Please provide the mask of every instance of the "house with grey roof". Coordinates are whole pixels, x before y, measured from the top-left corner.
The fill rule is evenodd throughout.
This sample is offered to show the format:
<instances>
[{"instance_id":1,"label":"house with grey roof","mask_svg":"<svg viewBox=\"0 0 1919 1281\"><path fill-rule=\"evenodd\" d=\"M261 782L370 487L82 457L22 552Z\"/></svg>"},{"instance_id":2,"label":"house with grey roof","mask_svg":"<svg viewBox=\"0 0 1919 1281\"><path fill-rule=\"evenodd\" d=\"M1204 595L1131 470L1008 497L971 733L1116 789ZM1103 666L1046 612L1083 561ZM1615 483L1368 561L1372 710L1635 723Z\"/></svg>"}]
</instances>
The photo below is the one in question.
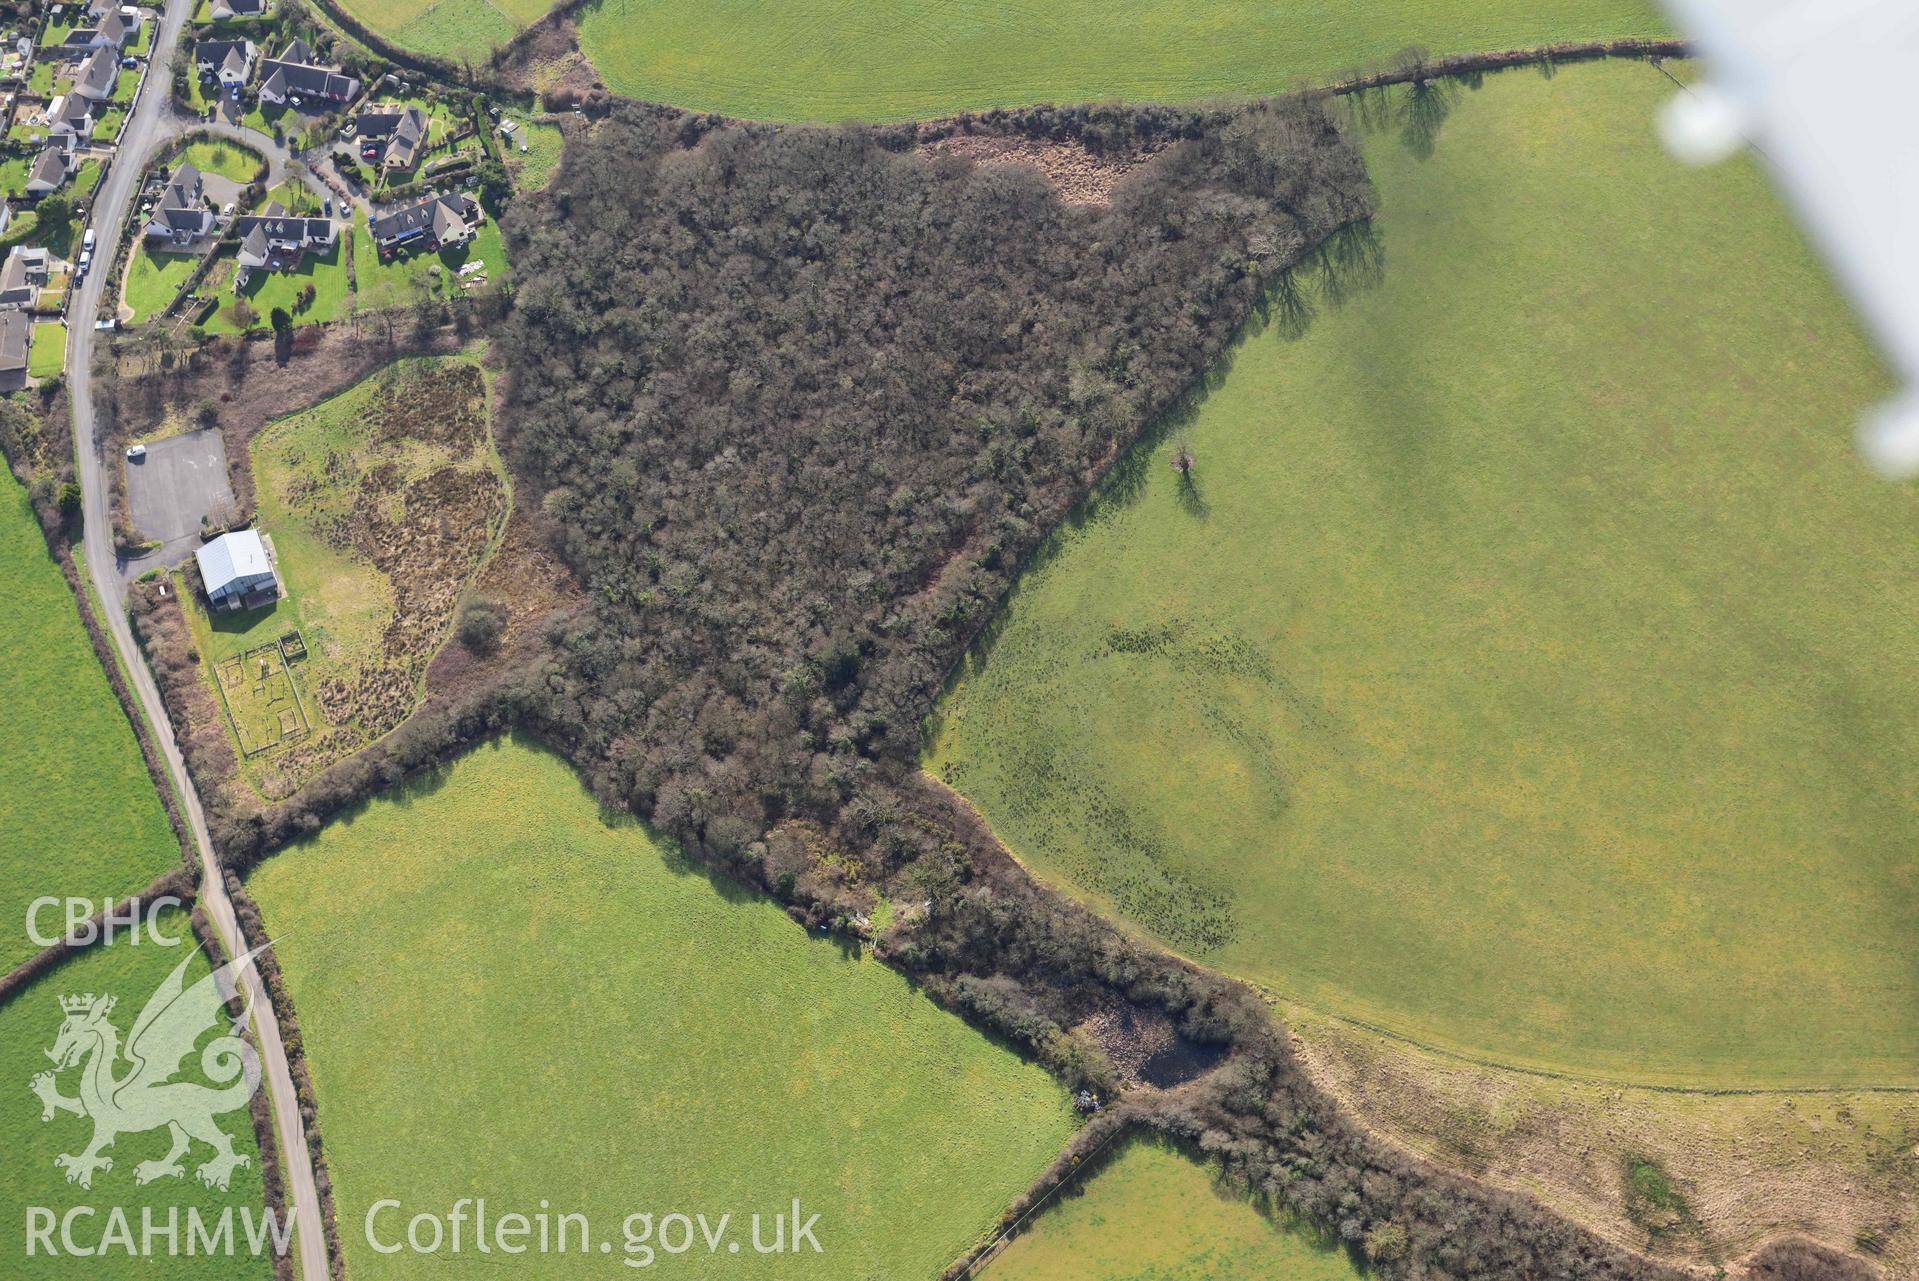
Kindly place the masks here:
<instances>
[{"instance_id":1,"label":"house with grey roof","mask_svg":"<svg viewBox=\"0 0 1919 1281\"><path fill-rule=\"evenodd\" d=\"M0 309L30 308L49 277L51 257L46 247L15 245L0 266Z\"/></svg>"},{"instance_id":2,"label":"house with grey roof","mask_svg":"<svg viewBox=\"0 0 1919 1281\"><path fill-rule=\"evenodd\" d=\"M135 34L140 19L128 17L117 8L103 16L94 27L72 29L59 46L65 55L76 58L84 56L91 50L104 47L118 50Z\"/></svg>"},{"instance_id":3,"label":"house with grey roof","mask_svg":"<svg viewBox=\"0 0 1919 1281\"><path fill-rule=\"evenodd\" d=\"M31 334L31 321L23 310L0 311L0 391L17 390L25 385Z\"/></svg>"},{"instance_id":4,"label":"house with grey roof","mask_svg":"<svg viewBox=\"0 0 1919 1281\"><path fill-rule=\"evenodd\" d=\"M70 92L54 98L47 110L47 126L50 136L81 142L89 140L95 127L94 102L78 92Z\"/></svg>"},{"instance_id":5,"label":"house with grey roof","mask_svg":"<svg viewBox=\"0 0 1919 1281\"><path fill-rule=\"evenodd\" d=\"M98 103L105 102L111 98L117 83L120 69L115 51L100 47L88 55L76 71L72 91Z\"/></svg>"},{"instance_id":6,"label":"house with grey roof","mask_svg":"<svg viewBox=\"0 0 1919 1281\"><path fill-rule=\"evenodd\" d=\"M401 169L413 165L425 147L429 126L429 117L420 107L412 105L383 104L360 111L353 124L353 136L363 151L369 143L382 148L381 163L388 168Z\"/></svg>"},{"instance_id":7,"label":"house with grey roof","mask_svg":"<svg viewBox=\"0 0 1919 1281\"><path fill-rule=\"evenodd\" d=\"M244 84L250 79L258 54L257 47L249 39L233 40L201 40L195 44L195 58L197 70L203 78L214 78L224 87Z\"/></svg>"},{"instance_id":8,"label":"house with grey roof","mask_svg":"<svg viewBox=\"0 0 1919 1281\"><path fill-rule=\"evenodd\" d=\"M263 17L267 10L266 0L214 0L210 10L211 17L216 20Z\"/></svg>"},{"instance_id":9,"label":"house with grey roof","mask_svg":"<svg viewBox=\"0 0 1919 1281\"><path fill-rule=\"evenodd\" d=\"M277 599L279 591L278 580L261 536L253 529L230 531L204 545L195 554L209 604L232 610Z\"/></svg>"},{"instance_id":10,"label":"house with grey roof","mask_svg":"<svg viewBox=\"0 0 1919 1281\"><path fill-rule=\"evenodd\" d=\"M38 155L30 168L24 189L25 195L38 196L58 189L65 181L69 172L70 154L66 148L56 143L45 147Z\"/></svg>"},{"instance_id":11,"label":"house with grey roof","mask_svg":"<svg viewBox=\"0 0 1919 1281\"><path fill-rule=\"evenodd\" d=\"M372 220L368 226L382 257L390 257L404 250L434 250L463 244L471 240L486 219L477 199L462 193L429 197Z\"/></svg>"},{"instance_id":12,"label":"house with grey roof","mask_svg":"<svg viewBox=\"0 0 1919 1281\"><path fill-rule=\"evenodd\" d=\"M234 220L233 230L239 241L237 260L243 269L290 270L298 267L308 254L324 254L337 239L338 225L329 218L290 216L278 202L273 202L259 215L242 216Z\"/></svg>"},{"instance_id":13,"label":"house with grey roof","mask_svg":"<svg viewBox=\"0 0 1919 1281\"><path fill-rule=\"evenodd\" d=\"M151 240L162 240L175 247L185 247L214 230L214 215L205 198L203 175L193 165L182 162L175 170L163 190L154 212L145 227L145 235Z\"/></svg>"},{"instance_id":14,"label":"house with grey roof","mask_svg":"<svg viewBox=\"0 0 1919 1281\"><path fill-rule=\"evenodd\" d=\"M356 78L344 75L338 68L314 64L312 50L296 37L279 58L263 60L260 64L261 81L259 95L262 101L277 105L299 98L301 105L307 102L341 104L348 103L359 94L360 83Z\"/></svg>"}]
</instances>

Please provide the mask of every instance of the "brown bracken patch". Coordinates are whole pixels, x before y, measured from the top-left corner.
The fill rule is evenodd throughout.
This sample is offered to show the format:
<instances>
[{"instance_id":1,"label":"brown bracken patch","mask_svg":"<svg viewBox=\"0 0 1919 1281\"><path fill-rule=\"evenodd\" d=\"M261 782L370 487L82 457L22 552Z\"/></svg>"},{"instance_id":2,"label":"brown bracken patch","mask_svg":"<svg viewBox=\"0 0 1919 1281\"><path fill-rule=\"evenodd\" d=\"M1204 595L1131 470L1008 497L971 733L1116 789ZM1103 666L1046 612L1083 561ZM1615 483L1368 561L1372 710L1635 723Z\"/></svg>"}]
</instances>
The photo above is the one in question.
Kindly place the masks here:
<instances>
[{"instance_id":1,"label":"brown bracken patch","mask_svg":"<svg viewBox=\"0 0 1919 1281\"><path fill-rule=\"evenodd\" d=\"M960 134L923 146L922 155L948 154L966 158L978 165L1019 163L1038 170L1054 188L1064 204L1080 206L1106 206L1118 181L1152 157L1149 150L1121 156L1098 156L1076 142L1049 142L1017 137Z\"/></svg>"}]
</instances>

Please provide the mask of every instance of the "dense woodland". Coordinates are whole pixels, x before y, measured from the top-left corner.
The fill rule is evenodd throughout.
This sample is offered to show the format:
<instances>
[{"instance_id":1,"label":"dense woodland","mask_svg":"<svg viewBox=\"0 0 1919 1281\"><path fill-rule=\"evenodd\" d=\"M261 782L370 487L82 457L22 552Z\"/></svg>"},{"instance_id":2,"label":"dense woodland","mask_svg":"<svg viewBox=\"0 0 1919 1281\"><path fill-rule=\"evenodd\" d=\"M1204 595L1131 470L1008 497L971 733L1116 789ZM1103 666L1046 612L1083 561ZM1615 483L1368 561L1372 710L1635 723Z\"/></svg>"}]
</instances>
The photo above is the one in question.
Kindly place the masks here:
<instances>
[{"instance_id":1,"label":"dense woodland","mask_svg":"<svg viewBox=\"0 0 1919 1281\"><path fill-rule=\"evenodd\" d=\"M530 725L572 757L607 801L629 807L702 856L775 893L807 924L862 928L879 891L907 907L875 945L939 1000L1026 1046L1074 1085L1107 1096L1126 1074L1091 1027L1095 1013L1170 1027L1214 1071L1125 1114L1212 1152L1264 1203L1310 1217L1391 1278L1669 1278L1680 1274L1612 1247L1530 1202L1447 1175L1375 1143L1309 1082L1265 1007L1248 989L1164 955L1034 883L969 812L916 772L921 729L946 676L1048 534L1094 491L1123 499L1139 440L1165 419L1261 307L1293 324L1379 262L1364 165L1319 108L1278 103L1224 115L1106 109L1017 113L966 123L1146 158L1103 206L1063 206L1037 171L921 154L916 129L753 127L622 104L572 147L548 193L515 206L506 223L520 289L498 345L511 367L505 429L520 503L538 502L592 604L553 619L544 660L455 709L429 710L286 805L222 829L222 850L236 865L312 828L329 812L505 726Z\"/></svg>"}]
</instances>

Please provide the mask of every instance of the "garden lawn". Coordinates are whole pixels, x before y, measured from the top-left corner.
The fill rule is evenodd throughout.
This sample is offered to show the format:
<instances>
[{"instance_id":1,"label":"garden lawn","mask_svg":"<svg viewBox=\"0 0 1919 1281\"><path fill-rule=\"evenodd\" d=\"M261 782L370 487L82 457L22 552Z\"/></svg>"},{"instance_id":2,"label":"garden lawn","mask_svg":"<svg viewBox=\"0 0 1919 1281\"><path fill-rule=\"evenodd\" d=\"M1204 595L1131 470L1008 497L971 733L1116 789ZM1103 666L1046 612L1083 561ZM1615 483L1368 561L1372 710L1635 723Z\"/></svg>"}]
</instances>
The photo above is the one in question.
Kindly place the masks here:
<instances>
[{"instance_id":1,"label":"garden lawn","mask_svg":"<svg viewBox=\"0 0 1919 1281\"><path fill-rule=\"evenodd\" d=\"M1217 389L1139 462L1137 496L1114 496L1058 539L1014 594L991 651L972 658L934 725L929 766L971 798L1028 864L1185 952L1315 1006L1497 1061L1652 1082L1821 1085L1919 1082L1919 788L1919 491L1874 477L1850 445L1859 414L1891 391L1889 376L1753 163L1689 170L1662 154L1651 120L1674 86L1647 64L1618 62L1494 75L1461 97L1427 161L1390 132L1365 144L1380 199L1384 279L1289 342L1276 325L1237 348ZM1182 435L1197 458L1189 490L1168 464Z\"/></svg>"},{"instance_id":2,"label":"garden lawn","mask_svg":"<svg viewBox=\"0 0 1919 1281\"><path fill-rule=\"evenodd\" d=\"M1282 6L1260 0L1062 0L1043 5L1009 5L1000 0L879 0L856 6L833 0L672 0L629 7L629 0L602 0L578 14L582 48L614 93L732 115L774 119L912 119L1001 106L1116 99L1187 102L1227 95L1262 95L1339 78L1359 65L1381 63L1408 46L1422 45L1435 55L1573 40L1665 34L1670 28L1656 5L1642 0L1297 0Z\"/></svg>"},{"instance_id":3,"label":"garden lawn","mask_svg":"<svg viewBox=\"0 0 1919 1281\"><path fill-rule=\"evenodd\" d=\"M171 302L199 262L199 256L194 254L154 253L142 244L135 252L126 277L122 300L133 312L133 323L142 323L159 314Z\"/></svg>"},{"instance_id":4,"label":"garden lawn","mask_svg":"<svg viewBox=\"0 0 1919 1281\"><path fill-rule=\"evenodd\" d=\"M33 161L33 157L25 155L11 155L0 161L0 197L20 197L24 195L24 186L28 178Z\"/></svg>"},{"instance_id":5,"label":"garden lawn","mask_svg":"<svg viewBox=\"0 0 1919 1281\"><path fill-rule=\"evenodd\" d=\"M324 257L310 255L293 272L254 271L238 293L259 315L252 328L268 328L272 308L284 307L296 326L333 320L344 311L349 292L341 242L337 240ZM242 330L232 314L231 295L205 326L212 333L234 333ZM309 283L315 288L315 300L304 310L296 309L299 296Z\"/></svg>"},{"instance_id":6,"label":"garden lawn","mask_svg":"<svg viewBox=\"0 0 1919 1281\"><path fill-rule=\"evenodd\" d=\"M127 721L94 654L65 581L50 558L22 487L9 471L0 468L0 653L0 707L6 708L6 732L0 735L0 973L40 950L25 934L26 905L39 896L123 897L180 866L180 851ZM42 932L58 932L50 915L42 920ZM17 1215L6 1222L17 1230Z\"/></svg>"},{"instance_id":7,"label":"garden lawn","mask_svg":"<svg viewBox=\"0 0 1919 1281\"><path fill-rule=\"evenodd\" d=\"M204 173L217 175L242 184L250 182L262 162L259 156L236 143L221 139L199 141L189 144L184 153L184 159Z\"/></svg>"},{"instance_id":8,"label":"garden lawn","mask_svg":"<svg viewBox=\"0 0 1919 1281\"><path fill-rule=\"evenodd\" d=\"M1359 1281L1361 1275L1345 1251L1304 1232L1276 1225L1242 1195L1216 1187L1213 1175L1178 1146L1143 1136L1121 1140L1118 1150L1046 1208L980 1273L984 1281L1235 1281L1258 1277L1272 1281Z\"/></svg>"},{"instance_id":9,"label":"garden lawn","mask_svg":"<svg viewBox=\"0 0 1919 1281\"><path fill-rule=\"evenodd\" d=\"M515 186L522 191L536 190L545 186L557 169L564 148L564 133L557 124L521 121L513 136L498 140L509 162L515 166ZM524 154L519 148L522 140L528 145Z\"/></svg>"},{"instance_id":10,"label":"garden lawn","mask_svg":"<svg viewBox=\"0 0 1919 1281\"><path fill-rule=\"evenodd\" d=\"M81 1152L92 1133L91 1122L64 1112L43 1123L40 1104L26 1087L31 1078L51 1066L44 1053L54 1042L64 1016L58 998L87 993L110 995L118 1002L109 1019L125 1037L148 998L182 960L195 955L183 980L190 985L209 971L182 911L163 912L156 923L162 934L184 940L181 946L161 946L144 937L136 946L123 936L71 958L0 1006L0 1073L16 1085L0 1119L0 1251L9 1281L88 1281L105 1276L136 1276L154 1281L268 1281L272 1274L270 1258L246 1253L185 1256L189 1207L212 1227L230 1207L236 1236L244 1239L242 1214L262 1215L263 1193L256 1137L246 1107L218 1116L215 1121L249 1163L233 1172L226 1192L204 1187L194 1175L212 1150L197 1140L183 1162L185 1175L137 1185L135 1166L166 1154L169 1139L164 1128L120 1134L107 1151L113 1168L95 1173L91 1190L68 1184L54 1156ZM163 1235L154 1253L132 1260L120 1246L99 1257L48 1256L43 1249L26 1257L28 1207L44 1207L61 1217L74 1206L97 1207L94 1215L74 1218L76 1240L87 1247L101 1243L111 1207L123 1209L139 1242L144 1207L162 1227L171 1213L178 1216L181 1254L169 1256ZM65 1096L77 1094L78 1070L68 1069L56 1081ZM203 1083L194 1057L182 1080Z\"/></svg>"},{"instance_id":11,"label":"garden lawn","mask_svg":"<svg viewBox=\"0 0 1919 1281\"><path fill-rule=\"evenodd\" d=\"M630 1211L731 1213L735 1240L748 1241L748 1218L803 1203L823 1250L780 1259L779 1277L932 1277L962 1252L1060 1148L1074 1124L1062 1088L1045 1073L935 1006L891 969L799 928L770 900L698 870L635 824L607 818L561 760L514 739L486 745L450 767L374 802L260 866L250 878L300 1013L342 1223L362 1224L373 1199L393 1195L421 1207L484 1194L491 1213L550 1204L582 1213L619 1250L618 1222ZM373 1253L360 1231L344 1233L349 1271L365 1281L420 1276L420 1260ZM703 1247L670 1261L675 1276L718 1278L755 1270ZM472 1251L435 1257L436 1278L495 1277L498 1268ZM544 1255L542 1277L606 1276L605 1256Z\"/></svg>"},{"instance_id":12,"label":"garden lawn","mask_svg":"<svg viewBox=\"0 0 1919 1281\"><path fill-rule=\"evenodd\" d=\"M355 211L354 258L357 303L361 308L378 309L408 305L423 295L444 296L449 289L456 294L473 292L460 289L459 268L473 261L484 262L490 287L497 288L504 278L507 263L497 220L491 213L471 243L457 248L430 253L418 253L382 262L362 211Z\"/></svg>"},{"instance_id":13,"label":"garden lawn","mask_svg":"<svg viewBox=\"0 0 1919 1281\"><path fill-rule=\"evenodd\" d=\"M67 340L66 326L58 321L35 323L31 332L28 373L34 379L44 379L61 373L65 363Z\"/></svg>"}]
</instances>

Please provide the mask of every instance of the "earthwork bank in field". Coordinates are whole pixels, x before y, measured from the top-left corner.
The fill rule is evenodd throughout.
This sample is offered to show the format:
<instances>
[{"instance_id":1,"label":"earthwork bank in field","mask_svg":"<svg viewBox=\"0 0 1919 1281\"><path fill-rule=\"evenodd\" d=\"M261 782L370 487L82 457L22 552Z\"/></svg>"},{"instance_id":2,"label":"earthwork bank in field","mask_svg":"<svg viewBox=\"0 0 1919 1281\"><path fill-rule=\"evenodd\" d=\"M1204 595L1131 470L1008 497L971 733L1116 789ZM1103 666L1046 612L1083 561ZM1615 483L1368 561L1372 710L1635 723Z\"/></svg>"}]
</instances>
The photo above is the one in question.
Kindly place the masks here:
<instances>
[{"instance_id":1,"label":"earthwork bank in field","mask_svg":"<svg viewBox=\"0 0 1919 1281\"><path fill-rule=\"evenodd\" d=\"M180 851L124 713L113 695L79 618L74 597L49 554L21 484L0 466L0 709L4 709L4 732L0 732L0 973L40 950L24 931L28 903L43 896L123 897L180 865ZM56 913L42 917L41 930L57 935L60 925Z\"/></svg>"},{"instance_id":2,"label":"earthwork bank in field","mask_svg":"<svg viewBox=\"0 0 1919 1281\"><path fill-rule=\"evenodd\" d=\"M1919 1058L1919 878L1911 856L1919 750L1919 672L1908 652L1919 614L1919 492L1879 482L1851 450L1850 423L1887 390L1887 376L1754 164L1686 171L1662 155L1650 122L1673 83L1643 62L1492 75L1476 90L1448 89L1414 130L1400 116L1366 145L1381 200L1382 280L1291 342L1278 323L1240 346L1221 385L1140 462L1138 493L1098 504L1019 588L992 649L976 656L943 707L928 765L971 798L1031 866L1190 954L1320 1007L1496 1060L1648 1081L1763 1084L1913 1083ZM1182 440L1197 458L1188 484L1168 464Z\"/></svg>"},{"instance_id":3,"label":"earthwork bank in field","mask_svg":"<svg viewBox=\"0 0 1919 1281\"><path fill-rule=\"evenodd\" d=\"M301 1014L351 1274L365 1279L418 1277L419 1260L369 1250L360 1228L375 1199L404 1195L409 1214L483 1194L494 1211L577 1210L621 1253L620 1221L633 1211L733 1213L735 1232L797 1198L819 1219L822 1254L756 1261L768 1275L846 1278L936 1276L1057 1153L1073 1123L1058 1083L917 995L897 973L828 939L808 937L770 901L691 866L635 825L605 817L562 761L523 743L505 740L373 803L263 864L250 879ZM672 1258L675 1276L736 1276L748 1270L722 1252ZM451 1280L497 1276L496 1257L443 1253L430 1268ZM541 1276L606 1276L605 1256L547 1255Z\"/></svg>"}]
</instances>

